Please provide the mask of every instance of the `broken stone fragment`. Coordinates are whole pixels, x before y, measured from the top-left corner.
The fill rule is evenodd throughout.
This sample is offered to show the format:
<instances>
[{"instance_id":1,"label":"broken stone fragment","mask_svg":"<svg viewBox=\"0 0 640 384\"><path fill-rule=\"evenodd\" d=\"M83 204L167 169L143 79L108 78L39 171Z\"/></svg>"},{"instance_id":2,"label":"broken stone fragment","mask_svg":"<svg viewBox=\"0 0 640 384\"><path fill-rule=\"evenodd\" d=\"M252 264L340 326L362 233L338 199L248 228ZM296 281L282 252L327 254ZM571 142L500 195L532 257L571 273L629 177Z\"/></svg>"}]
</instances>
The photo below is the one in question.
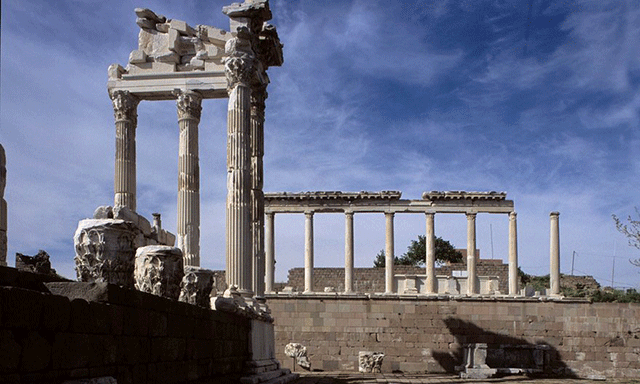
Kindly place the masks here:
<instances>
[{"instance_id":1,"label":"broken stone fragment","mask_svg":"<svg viewBox=\"0 0 640 384\"><path fill-rule=\"evenodd\" d=\"M214 272L210 270L191 266L186 266L184 269L184 275L180 284L180 290L179 301L185 302L207 308L210 308L210 296L213 288L214 280Z\"/></svg>"},{"instance_id":2,"label":"broken stone fragment","mask_svg":"<svg viewBox=\"0 0 640 384\"><path fill-rule=\"evenodd\" d=\"M121 75L127 72L126 71L121 65L117 64L111 64L108 69L108 77L110 80L119 79L123 76Z\"/></svg>"},{"instance_id":3,"label":"broken stone fragment","mask_svg":"<svg viewBox=\"0 0 640 384\"><path fill-rule=\"evenodd\" d=\"M359 351L359 372L366 373L380 373L383 360L385 356L383 352Z\"/></svg>"},{"instance_id":4,"label":"broken stone fragment","mask_svg":"<svg viewBox=\"0 0 640 384\"><path fill-rule=\"evenodd\" d=\"M137 17L139 18L143 18L152 20L156 22L157 23L163 23L166 21L166 17L162 16L163 15L158 15L149 9L145 8L137 8L133 11L135 12Z\"/></svg>"},{"instance_id":5,"label":"broken stone fragment","mask_svg":"<svg viewBox=\"0 0 640 384\"><path fill-rule=\"evenodd\" d=\"M138 248L136 252L135 271L135 288L141 291L176 300L180 294L180 283L183 277L183 264L182 251L178 248L160 245L151 245Z\"/></svg>"},{"instance_id":6,"label":"broken stone fragment","mask_svg":"<svg viewBox=\"0 0 640 384\"><path fill-rule=\"evenodd\" d=\"M93 218L96 219L113 219L113 208L110 206L100 206L94 211Z\"/></svg>"},{"instance_id":7,"label":"broken stone fragment","mask_svg":"<svg viewBox=\"0 0 640 384\"><path fill-rule=\"evenodd\" d=\"M296 359L297 364L305 369L310 370L311 366L307 353L307 349L302 345L298 343L290 343L285 346L284 354L288 356Z\"/></svg>"},{"instance_id":8,"label":"broken stone fragment","mask_svg":"<svg viewBox=\"0 0 640 384\"><path fill-rule=\"evenodd\" d=\"M188 25L186 22L179 20L169 20L168 22L170 26L170 28L175 30L179 32L180 34L188 36L195 36L196 34L196 30Z\"/></svg>"},{"instance_id":9,"label":"broken stone fragment","mask_svg":"<svg viewBox=\"0 0 640 384\"><path fill-rule=\"evenodd\" d=\"M157 23L154 21L149 19L143 18L138 18L136 19L136 23L140 28L147 29L151 29L151 30L155 29L155 27Z\"/></svg>"},{"instance_id":10,"label":"broken stone fragment","mask_svg":"<svg viewBox=\"0 0 640 384\"><path fill-rule=\"evenodd\" d=\"M130 53L129 59L129 63L134 63L132 64L138 63L142 63L146 62L147 58L147 56L145 52L141 50L135 50Z\"/></svg>"}]
</instances>

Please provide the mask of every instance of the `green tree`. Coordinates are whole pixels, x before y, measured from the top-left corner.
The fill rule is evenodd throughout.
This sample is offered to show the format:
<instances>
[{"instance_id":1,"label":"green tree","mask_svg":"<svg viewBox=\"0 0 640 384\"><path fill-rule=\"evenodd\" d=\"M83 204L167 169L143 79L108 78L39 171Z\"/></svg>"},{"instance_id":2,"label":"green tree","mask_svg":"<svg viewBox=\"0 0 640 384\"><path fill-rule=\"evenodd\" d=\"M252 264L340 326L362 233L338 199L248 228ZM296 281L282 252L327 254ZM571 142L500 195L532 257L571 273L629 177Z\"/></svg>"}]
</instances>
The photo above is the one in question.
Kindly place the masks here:
<instances>
[{"instance_id":1,"label":"green tree","mask_svg":"<svg viewBox=\"0 0 640 384\"><path fill-rule=\"evenodd\" d=\"M630 216L628 216L627 220L629 224L624 224L622 220L615 215L612 215L613 219L615 222L617 230L625 235L629 240L629 245L640 249L640 220L635 220ZM640 268L640 258L635 260L629 259L630 263ZM640 216L640 211L637 206L635 209L637 215Z\"/></svg>"},{"instance_id":2,"label":"green tree","mask_svg":"<svg viewBox=\"0 0 640 384\"><path fill-rule=\"evenodd\" d=\"M426 236L419 235L417 241L413 239L408 247L407 252L400 257L394 257L394 265L403 265L424 266L426 255ZM437 264L443 264L446 262L457 263L463 261L461 252L457 251L449 241L444 240L440 237L435 237L435 259ZM382 249L376 256L374 263L374 267L385 267L385 254Z\"/></svg>"}]
</instances>

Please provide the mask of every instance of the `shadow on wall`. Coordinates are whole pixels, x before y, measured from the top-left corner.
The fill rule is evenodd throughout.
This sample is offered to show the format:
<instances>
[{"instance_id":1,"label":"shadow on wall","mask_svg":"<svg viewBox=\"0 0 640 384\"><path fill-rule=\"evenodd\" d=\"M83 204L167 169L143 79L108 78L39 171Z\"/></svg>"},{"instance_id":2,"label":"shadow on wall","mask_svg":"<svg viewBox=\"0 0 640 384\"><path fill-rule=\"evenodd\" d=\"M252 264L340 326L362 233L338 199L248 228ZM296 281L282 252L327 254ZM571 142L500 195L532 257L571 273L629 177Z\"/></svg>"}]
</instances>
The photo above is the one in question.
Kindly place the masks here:
<instances>
[{"instance_id":1,"label":"shadow on wall","mask_svg":"<svg viewBox=\"0 0 640 384\"><path fill-rule=\"evenodd\" d=\"M472 323L453 317L449 317L444 320L446 326L455 339L457 346L455 350L448 353L433 351L432 358L445 370L452 373L456 371L456 366L460 366L464 363L463 358L465 344L484 343L488 345L486 363L490 368L532 368L535 364L532 351L544 349L544 364L539 374L547 376L577 377L573 371L561 360L558 350L552 346L542 341L534 344L528 342L524 339L488 331Z\"/></svg>"}]
</instances>

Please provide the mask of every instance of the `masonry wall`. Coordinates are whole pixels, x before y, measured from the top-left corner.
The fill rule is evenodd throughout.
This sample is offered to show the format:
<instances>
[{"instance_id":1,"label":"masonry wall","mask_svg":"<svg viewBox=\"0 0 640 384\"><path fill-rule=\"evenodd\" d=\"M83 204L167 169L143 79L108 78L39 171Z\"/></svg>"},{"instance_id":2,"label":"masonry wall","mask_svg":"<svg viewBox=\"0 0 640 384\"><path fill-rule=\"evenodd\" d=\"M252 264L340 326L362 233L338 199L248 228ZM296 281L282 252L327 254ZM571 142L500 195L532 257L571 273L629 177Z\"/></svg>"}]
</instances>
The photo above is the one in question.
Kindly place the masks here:
<instances>
[{"instance_id":1,"label":"masonry wall","mask_svg":"<svg viewBox=\"0 0 640 384\"><path fill-rule=\"evenodd\" d=\"M579 376L640 377L640 304L594 303L575 301L554 302L531 299L498 299L462 298L454 299L400 298L396 296L359 296L351 298L325 295L307 296L289 296L280 294L268 296L268 302L275 320L276 345L277 357L284 367L291 368L291 359L283 355L284 346L291 341L306 345L314 369L332 370L358 371L358 352L366 350L384 352L383 372L453 372L455 366L462 363L462 345L468 343L487 343L494 347L504 344L522 345L549 344L551 361L548 372Z\"/></svg>"},{"instance_id":2,"label":"masonry wall","mask_svg":"<svg viewBox=\"0 0 640 384\"><path fill-rule=\"evenodd\" d=\"M356 292L366 293L381 292L385 291L385 268L354 268L354 288ZM323 292L325 287L334 287L337 292L344 292L344 268L314 268L314 290L318 292ZM476 268L479 276L499 276L499 290L503 293L508 293L508 264L503 264L501 260L479 260ZM288 277L288 285L292 287L297 291L304 291L304 268L294 268L289 270ZM451 276L453 271L466 271L466 264L462 263L453 263L440 267L436 268L436 275L444 275ZM394 267L394 274L425 274L425 268L421 268L409 266L398 265Z\"/></svg>"},{"instance_id":3,"label":"masonry wall","mask_svg":"<svg viewBox=\"0 0 640 384\"><path fill-rule=\"evenodd\" d=\"M0 267L0 383L56 383L75 378L114 376L119 384L178 383L210 377L217 383L237 379L249 357L249 320L243 317L197 307L192 305L106 284L74 283L50 283L39 280L39 275L16 271L12 268ZM51 290L65 295L50 294Z\"/></svg>"}]
</instances>

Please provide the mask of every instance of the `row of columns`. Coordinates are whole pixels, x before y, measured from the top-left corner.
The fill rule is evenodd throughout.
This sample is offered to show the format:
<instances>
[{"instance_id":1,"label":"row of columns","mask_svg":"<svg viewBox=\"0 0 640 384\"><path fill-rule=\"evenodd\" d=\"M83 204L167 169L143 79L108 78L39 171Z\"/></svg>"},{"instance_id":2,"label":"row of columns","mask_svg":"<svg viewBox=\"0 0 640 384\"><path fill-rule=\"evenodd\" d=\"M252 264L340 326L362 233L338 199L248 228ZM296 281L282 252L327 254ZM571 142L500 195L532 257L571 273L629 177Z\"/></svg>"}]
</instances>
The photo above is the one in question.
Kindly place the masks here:
<instances>
[{"instance_id":1,"label":"row of columns","mask_svg":"<svg viewBox=\"0 0 640 384\"><path fill-rule=\"evenodd\" d=\"M559 212L550 212L550 296L560 296L559 233ZM517 227L517 212L509 212L508 270L508 295L513 296L519 295L518 272ZM478 278L476 272L476 213L467 213L467 293L471 295L479 293ZM435 212L426 212L426 294L437 294L437 282L435 274ZM275 213L269 211L266 215L265 293L274 293L275 252ZM354 213L350 211L345 211L345 293L354 293L354 230L353 221ZM314 263L313 230L313 212L308 210L305 214L305 249L304 292L309 293L313 291L313 267ZM385 234L385 293L393 293L394 212L385 212L386 229Z\"/></svg>"},{"instance_id":2,"label":"row of columns","mask_svg":"<svg viewBox=\"0 0 640 384\"><path fill-rule=\"evenodd\" d=\"M437 294L437 282L435 274L435 212L426 212L426 294ZM476 268L476 213L467 213L467 270L468 274L467 293L471 295L479 293L479 286ZM394 212L385 212L385 293L389 294L394 293ZM353 224L354 212L345 210L345 293L354 293L354 228ZM275 262L275 228L274 223L275 213L269 211L266 215L265 293L273 293ZM306 211L305 215L304 280L304 293L313 292L313 277L314 255L313 232L313 211ZM512 211L509 215L509 295L518 295L517 235L516 213Z\"/></svg>"},{"instance_id":3,"label":"row of columns","mask_svg":"<svg viewBox=\"0 0 640 384\"><path fill-rule=\"evenodd\" d=\"M177 246L184 252L184 266L200 266L200 259L199 241L200 237L200 216L198 128L201 114L201 108L202 96L196 92L183 90L173 92L177 99L177 110L179 129L178 182L177 221ZM114 188L114 206L126 207L135 212L136 208L136 146L137 110L140 99L126 91L116 91L111 94L114 110L116 130L116 146Z\"/></svg>"}]
</instances>

